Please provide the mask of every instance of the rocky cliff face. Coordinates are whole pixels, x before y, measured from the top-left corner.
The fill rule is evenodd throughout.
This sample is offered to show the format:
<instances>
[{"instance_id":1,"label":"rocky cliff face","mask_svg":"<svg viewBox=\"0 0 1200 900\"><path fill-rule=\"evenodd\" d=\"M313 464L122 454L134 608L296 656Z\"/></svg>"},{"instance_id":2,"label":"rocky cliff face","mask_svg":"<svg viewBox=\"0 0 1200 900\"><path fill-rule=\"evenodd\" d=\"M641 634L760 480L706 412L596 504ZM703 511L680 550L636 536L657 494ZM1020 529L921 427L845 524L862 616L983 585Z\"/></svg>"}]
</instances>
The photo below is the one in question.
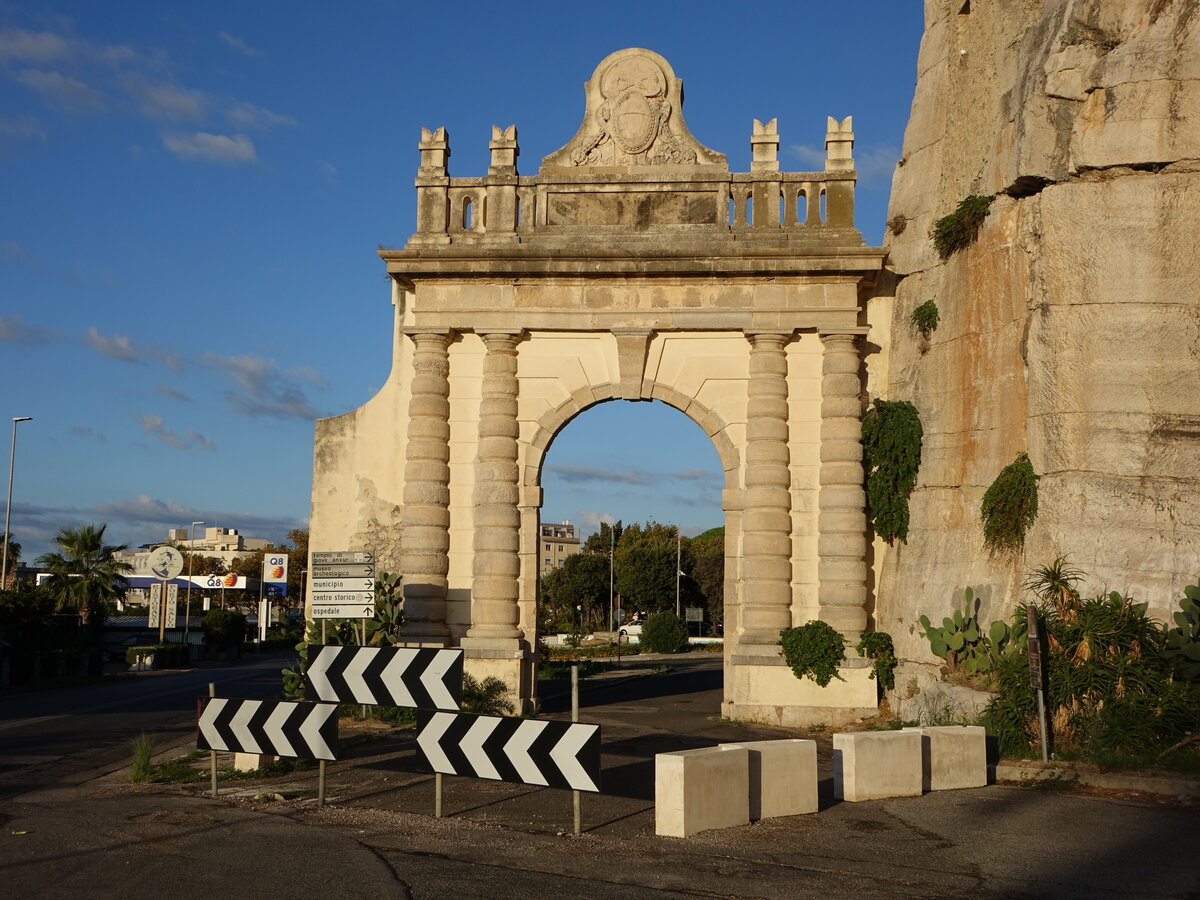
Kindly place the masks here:
<instances>
[{"instance_id":1,"label":"rocky cliff face","mask_svg":"<svg viewBox=\"0 0 1200 900\"><path fill-rule=\"evenodd\" d=\"M892 314L886 394L916 404L925 428L925 444L908 543L888 549L879 560L876 621L895 636L900 655L929 656L913 625L920 612L942 615L973 585L986 621L1007 614L1021 597L1025 573L1062 555L1089 575L1084 591L1128 590L1162 619L1200 572L1200 0L927 0L915 98L890 202L887 246L897 282ZM1040 511L1021 556L992 558L983 549L978 507L988 485L1019 451L1027 451L1040 478ZM932 224L973 193L994 198L976 244L942 261L928 238ZM931 298L939 308L941 324L924 343L910 321L913 309Z\"/></svg>"}]
</instances>

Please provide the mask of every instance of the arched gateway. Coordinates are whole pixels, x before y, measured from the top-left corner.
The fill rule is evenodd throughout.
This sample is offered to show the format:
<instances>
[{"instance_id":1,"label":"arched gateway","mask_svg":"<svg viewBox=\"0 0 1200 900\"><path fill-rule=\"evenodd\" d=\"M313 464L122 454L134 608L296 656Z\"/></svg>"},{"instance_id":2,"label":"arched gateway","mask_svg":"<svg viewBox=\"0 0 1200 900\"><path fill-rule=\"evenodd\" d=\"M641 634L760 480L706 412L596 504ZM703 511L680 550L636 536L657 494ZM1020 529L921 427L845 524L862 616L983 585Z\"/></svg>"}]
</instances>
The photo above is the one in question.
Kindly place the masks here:
<instances>
[{"instance_id":1,"label":"arched gateway","mask_svg":"<svg viewBox=\"0 0 1200 900\"><path fill-rule=\"evenodd\" d=\"M819 617L854 638L866 627L867 541L859 434L862 403L861 337L867 332L863 290L881 269L883 250L866 246L853 221L852 120L828 120L825 172L780 172L775 122L753 124L751 172L731 174L725 157L696 142L683 122L681 82L661 55L631 48L603 59L587 85L583 124L569 144L544 159L538 175L518 176L516 130L494 128L486 178L450 178L446 130L422 133L417 232L404 249L380 251L393 282L396 328L391 377L377 396L356 411L317 423L311 531L313 549L376 549L383 569L403 573L407 634L413 643L462 646L469 671L497 675L528 699L536 641L540 480L543 457L555 434L577 413L605 399L662 400L687 414L710 435L725 468L726 562L725 715L783 724L836 718L874 707L875 687L858 668L823 691L795 679L778 654L779 629Z\"/></svg>"}]
</instances>

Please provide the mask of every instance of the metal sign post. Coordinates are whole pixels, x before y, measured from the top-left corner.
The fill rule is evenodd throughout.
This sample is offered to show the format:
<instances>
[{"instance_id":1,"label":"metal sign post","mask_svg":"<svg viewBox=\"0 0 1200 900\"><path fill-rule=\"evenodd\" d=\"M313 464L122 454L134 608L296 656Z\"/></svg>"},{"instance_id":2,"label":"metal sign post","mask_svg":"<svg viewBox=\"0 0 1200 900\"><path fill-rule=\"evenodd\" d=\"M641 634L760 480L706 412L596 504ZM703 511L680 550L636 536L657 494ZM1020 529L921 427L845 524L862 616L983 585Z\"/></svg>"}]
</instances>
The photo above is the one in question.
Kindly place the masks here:
<instances>
[{"instance_id":1,"label":"metal sign post","mask_svg":"<svg viewBox=\"0 0 1200 900\"><path fill-rule=\"evenodd\" d=\"M579 720L578 673L578 661L572 661L571 672L572 722L577 724ZM577 788L573 792L573 814L574 834L577 838L581 833L581 793Z\"/></svg>"},{"instance_id":2,"label":"metal sign post","mask_svg":"<svg viewBox=\"0 0 1200 900\"><path fill-rule=\"evenodd\" d=\"M217 752L215 749L210 751L211 777L211 795L214 800L217 796L218 792L217 757ZM209 683L209 698L215 698L215 683Z\"/></svg>"},{"instance_id":3,"label":"metal sign post","mask_svg":"<svg viewBox=\"0 0 1200 900\"><path fill-rule=\"evenodd\" d=\"M1041 753L1042 762L1049 762L1048 739L1043 686L1044 682L1041 647L1036 608L1032 603L1027 606L1027 644L1030 680L1031 687L1036 691L1039 721Z\"/></svg>"}]
</instances>

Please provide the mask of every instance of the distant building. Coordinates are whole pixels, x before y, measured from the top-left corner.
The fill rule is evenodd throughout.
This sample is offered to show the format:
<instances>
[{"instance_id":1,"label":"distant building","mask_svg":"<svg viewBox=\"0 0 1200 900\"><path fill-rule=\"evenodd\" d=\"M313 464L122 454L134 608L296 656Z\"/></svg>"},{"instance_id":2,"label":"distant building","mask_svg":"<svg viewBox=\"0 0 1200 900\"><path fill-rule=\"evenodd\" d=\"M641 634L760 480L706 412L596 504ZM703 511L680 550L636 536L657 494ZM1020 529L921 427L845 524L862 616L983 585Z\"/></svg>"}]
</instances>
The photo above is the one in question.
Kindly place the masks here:
<instances>
[{"instance_id":1,"label":"distant building","mask_svg":"<svg viewBox=\"0 0 1200 900\"><path fill-rule=\"evenodd\" d=\"M567 557L579 553L581 549L580 539L576 529L568 520L562 523L542 523L540 527L540 571L544 574L561 566Z\"/></svg>"}]
</instances>

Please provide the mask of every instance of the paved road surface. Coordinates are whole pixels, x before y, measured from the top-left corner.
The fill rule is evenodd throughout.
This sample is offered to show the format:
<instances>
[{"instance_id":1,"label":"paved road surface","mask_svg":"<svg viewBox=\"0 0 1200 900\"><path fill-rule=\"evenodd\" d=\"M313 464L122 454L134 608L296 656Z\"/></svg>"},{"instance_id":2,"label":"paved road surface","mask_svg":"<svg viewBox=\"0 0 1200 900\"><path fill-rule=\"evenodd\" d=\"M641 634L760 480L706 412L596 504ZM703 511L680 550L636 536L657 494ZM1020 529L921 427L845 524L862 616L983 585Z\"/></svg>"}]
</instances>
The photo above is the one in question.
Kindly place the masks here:
<instances>
[{"instance_id":1,"label":"paved road surface","mask_svg":"<svg viewBox=\"0 0 1200 900\"><path fill-rule=\"evenodd\" d=\"M789 732L720 721L720 658L676 662L671 673L588 686L580 718L604 726L604 795L583 795L585 835L572 838L570 793L468 779L446 778L446 819L432 819L432 778L414 770L411 733L393 733L355 742L331 769L330 805L319 810L313 801L314 775L308 771L265 783L228 782L220 799L211 800L198 788L164 785L128 786L121 771L86 779L70 769L85 753L63 719L38 721L29 706L15 714L0 700L0 745L15 734L28 754L54 756L60 736L71 748L58 763L9 764L8 799L0 801L0 867L5 897L234 897L556 898L786 897L1200 897L1200 866L1190 848L1200 830L1200 811L1186 806L1004 786L858 804L834 802L825 784L822 812L701 834L686 840L658 838L653 833L652 773L654 752L748 737L783 736ZM181 736L190 729L192 696L214 675L200 672L139 679L145 702L130 708L131 696L110 696L90 708L111 735L138 721L131 709L172 703L172 693L188 703L162 713ZM274 686L272 667L254 661L237 687ZM254 798L256 793L309 793L283 802ZM829 775L829 741L819 741L824 775ZM70 721L84 713L67 703L58 714ZM29 731L45 728L45 742Z\"/></svg>"}]
</instances>

